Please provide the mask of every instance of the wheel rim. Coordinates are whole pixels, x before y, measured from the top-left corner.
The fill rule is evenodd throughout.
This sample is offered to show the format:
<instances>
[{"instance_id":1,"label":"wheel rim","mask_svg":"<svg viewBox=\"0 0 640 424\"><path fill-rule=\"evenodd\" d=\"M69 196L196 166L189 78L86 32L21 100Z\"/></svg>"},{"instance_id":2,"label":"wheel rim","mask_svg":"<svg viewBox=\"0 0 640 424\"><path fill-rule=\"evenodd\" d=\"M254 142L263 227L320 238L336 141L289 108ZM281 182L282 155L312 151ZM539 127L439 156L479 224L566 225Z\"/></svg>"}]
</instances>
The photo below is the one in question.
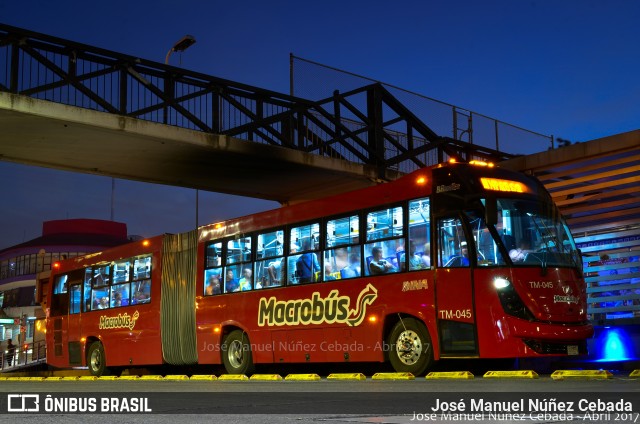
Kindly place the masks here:
<instances>
[{"instance_id":1,"label":"wheel rim","mask_svg":"<svg viewBox=\"0 0 640 424\"><path fill-rule=\"evenodd\" d=\"M240 341L236 340L231 342L228 349L228 358L230 365L234 368L240 368L244 361L244 354L243 345Z\"/></svg>"},{"instance_id":2,"label":"wheel rim","mask_svg":"<svg viewBox=\"0 0 640 424\"><path fill-rule=\"evenodd\" d=\"M100 349L95 349L91 354L90 361L90 365L92 369L92 370L96 371L100 369L102 362L102 357Z\"/></svg>"},{"instance_id":3,"label":"wheel rim","mask_svg":"<svg viewBox=\"0 0 640 424\"><path fill-rule=\"evenodd\" d=\"M423 344L419 335L414 330L404 330L398 337L396 343L396 353L400 361L404 364L409 366L417 363L421 356L423 351Z\"/></svg>"}]
</instances>

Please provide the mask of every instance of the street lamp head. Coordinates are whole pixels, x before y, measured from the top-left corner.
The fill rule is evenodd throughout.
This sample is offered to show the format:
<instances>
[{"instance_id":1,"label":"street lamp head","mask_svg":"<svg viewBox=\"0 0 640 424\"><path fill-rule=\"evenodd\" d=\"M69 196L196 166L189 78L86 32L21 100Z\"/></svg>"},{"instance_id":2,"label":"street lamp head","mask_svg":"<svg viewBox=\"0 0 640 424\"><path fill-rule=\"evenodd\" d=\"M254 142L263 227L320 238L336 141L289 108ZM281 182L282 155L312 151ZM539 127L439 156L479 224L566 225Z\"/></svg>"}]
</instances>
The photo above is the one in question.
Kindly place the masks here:
<instances>
[{"instance_id":1,"label":"street lamp head","mask_svg":"<svg viewBox=\"0 0 640 424\"><path fill-rule=\"evenodd\" d=\"M191 35L185 35L185 36L175 43L172 49L175 52L180 52L184 51L191 46L196 42L195 38Z\"/></svg>"}]
</instances>

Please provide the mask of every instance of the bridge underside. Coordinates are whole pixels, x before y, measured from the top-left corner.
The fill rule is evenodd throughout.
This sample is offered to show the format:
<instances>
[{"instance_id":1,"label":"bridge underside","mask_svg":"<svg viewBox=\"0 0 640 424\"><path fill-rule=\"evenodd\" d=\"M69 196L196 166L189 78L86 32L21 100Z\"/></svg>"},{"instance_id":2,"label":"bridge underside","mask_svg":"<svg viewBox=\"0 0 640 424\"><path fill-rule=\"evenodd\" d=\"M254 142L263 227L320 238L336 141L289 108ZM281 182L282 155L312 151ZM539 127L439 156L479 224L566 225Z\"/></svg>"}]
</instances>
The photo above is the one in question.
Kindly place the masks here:
<instances>
[{"instance_id":1,"label":"bridge underside","mask_svg":"<svg viewBox=\"0 0 640 424\"><path fill-rule=\"evenodd\" d=\"M169 185L186 187L290 203L347 191L375 184L378 171L373 167L320 156L281 147L246 141L221 135L216 135L39 100L0 92L0 160L66 170ZM398 176L389 174L390 180Z\"/></svg>"}]
</instances>

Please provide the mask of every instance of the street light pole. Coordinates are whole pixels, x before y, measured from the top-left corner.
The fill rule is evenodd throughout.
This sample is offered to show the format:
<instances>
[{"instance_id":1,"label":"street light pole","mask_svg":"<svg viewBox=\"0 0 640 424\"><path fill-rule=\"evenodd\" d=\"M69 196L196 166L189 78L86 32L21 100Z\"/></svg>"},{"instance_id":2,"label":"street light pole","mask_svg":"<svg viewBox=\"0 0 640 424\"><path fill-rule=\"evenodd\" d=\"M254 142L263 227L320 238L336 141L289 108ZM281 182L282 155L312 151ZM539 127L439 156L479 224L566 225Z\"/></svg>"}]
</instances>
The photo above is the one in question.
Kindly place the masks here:
<instances>
[{"instance_id":1,"label":"street light pole","mask_svg":"<svg viewBox=\"0 0 640 424\"><path fill-rule=\"evenodd\" d=\"M183 52L195 43L196 41L194 37L190 35L185 35L172 46L167 53L165 59L165 64L168 65L170 56L174 52ZM163 108L164 115L163 117L163 121L165 124L169 124L168 113L168 108L167 103L169 98L173 99L174 95L173 77L168 71L165 80L165 104Z\"/></svg>"},{"instance_id":2,"label":"street light pole","mask_svg":"<svg viewBox=\"0 0 640 424\"><path fill-rule=\"evenodd\" d=\"M196 41L194 37L190 35L186 35L175 43L171 49L167 53L165 60L165 64L168 64L170 55L174 52L183 52L195 43Z\"/></svg>"},{"instance_id":3,"label":"street light pole","mask_svg":"<svg viewBox=\"0 0 640 424\"><path fill-rule=\"evenodd\" d=\"M195 38L191 35L186 35L177 41L167 53L165 59L165 64L169 64L169 58L173 52L183 52L191 46L196 42ZM195 210L195 225L196 231L198 227L199 215L199 191L200 190L196 189ZM165 123L167 118L166 116L167 112L167 108L165 106Z\"/></svg>"}]
</instances>

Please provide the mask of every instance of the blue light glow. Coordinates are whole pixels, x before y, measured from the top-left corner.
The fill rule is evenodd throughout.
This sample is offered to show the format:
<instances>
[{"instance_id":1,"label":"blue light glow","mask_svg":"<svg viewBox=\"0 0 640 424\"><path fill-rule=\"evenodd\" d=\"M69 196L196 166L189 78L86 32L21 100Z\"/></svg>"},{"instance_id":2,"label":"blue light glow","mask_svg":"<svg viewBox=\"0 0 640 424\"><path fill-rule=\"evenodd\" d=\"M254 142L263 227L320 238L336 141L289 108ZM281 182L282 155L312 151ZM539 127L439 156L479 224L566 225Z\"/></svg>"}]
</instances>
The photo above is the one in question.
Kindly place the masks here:
<instances>
[{"instance_id":1,"label":"blue light glow","mask_svg":"<svg viewBox=\"0 0 640 424\"><path fill-rule=\"evenodd\" d=\"M598 338L599 352L597 352L597 361L608 362L633 360L633 350L630 338L624 330L620 328L605 328L599 336Z\"/></svg>"}]
</instances>

